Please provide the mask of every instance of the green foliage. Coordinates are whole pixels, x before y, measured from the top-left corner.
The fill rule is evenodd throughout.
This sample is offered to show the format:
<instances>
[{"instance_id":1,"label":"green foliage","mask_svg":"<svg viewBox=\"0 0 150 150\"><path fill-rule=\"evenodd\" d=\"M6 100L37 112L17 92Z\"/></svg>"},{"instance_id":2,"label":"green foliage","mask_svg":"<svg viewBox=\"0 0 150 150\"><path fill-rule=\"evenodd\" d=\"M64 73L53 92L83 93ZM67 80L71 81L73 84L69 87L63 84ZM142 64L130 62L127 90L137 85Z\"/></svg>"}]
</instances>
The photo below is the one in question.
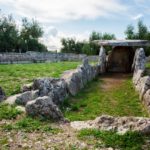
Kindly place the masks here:
<instances>
[{"instance_id":1,"label":"green foliage","mask_svg":"<svg viewBox=\"0 0 150 150\"><path fill-rule=\"evenodd\" d=\"M47 48L41 43L40 43L38 39L43 36L43 31L38 22L34 20L31 21L31 22L25 18L22 21L22 27L20 33L18 29L14 19L13 19L12 15L6 16L1 13L0 14L0 52L17 52L36 51L47 51Z\"/></svg>"},{"instance_id":2,"label":"green foliage","mask_svg":"<svg viewBox=\"0 0 150 150\"><path fill-rule=\"evenodd\" d=\"M0 15L0 52L11 52L11 51L16 49L17 45L18 31L16 27L15 21L14 20L12 16L11 15L7 17L1 15L1 12Z\"/></svg>"},{"instance_id":3,"label":"green foliage","mask_svg":"<svg viewBox=\"0 0 150 150\"><path fill-rule=\"evenodd\" d=\"M11 105L5 104L0 104L0 120L5 119L15 119L20 113L21 115L21 111L20 111L15 108L16 107Z\"/></svg>"},{"instance_id":4,"label":"green foliage","mask_svg":"<svg viewBox=\"0 0 150 150\"><path fill-rule=\"evenodd\" d=\"M5 90L7 96L9 96L13 94L19 93L21 85L32 82L34 78L43 77L60 77L60 76L63 72L67 70L74 69L81 63L79 62L58 62L54 63L49 63L31 64L18 64L0 65L0 85L4 88L4 92Z\"/></svg>"},{"instance_id":5,"label":"green foliage","mask_svg":"<svg viewBox=\"0 0 150 150\"><path fill-rule=\"evenodd\" d=\"M114 34L104 33L104 34L93 31L90 36L89 39L89 41L100 40L115 40L116 38Z\"/></svg>"},{"instance_id":6,"label":"green foliage","mask_svg":"<svg viewBox=\"0 0 150 150\"><path fill-rule=\"evenodd\" d=\"M70 38L65 39L64 37L61 41L61 42L63 46L61 50L61 52L66 53L74 53L78 54L81 53L81 50L83 46L83 43L82 42L78 42L74 39Z\"/></svg>"},{"instance_id":7,"label":"green foliage","mask_svg":"<svg viewBox=\"0 0 150 150\"><path fill-rule=\"evenodd\" d=\"M61 50L61 52L70 53L82 54L83 52L83 54L92 55L98 55L99 53L99 46L97 44L93 43L93 40L110 40L115 39L115 35L113 34L106 33L102 34L94 31L91 35L90 34L89 40L88 42L84 41L83 42L79 42L74 39L70 38L64 39L64 37L61 41L61 42L63 46ZM109 51L110 49L110 47L106 47L106 51Z\"/></svg>"},{"instance_id":8,"label":"green foliage","mask_svg":"<svg viewBox=\"0 0 150 150\"><path fill-rule=\"evenodd\" d=\"M105 80L104 82L102 78L98 79L91 82L82 90L75 96L69 98L69 99L65 100L65 104L63 105L62 109L66 118L70 119L71 121L80 120L85 120L94 119L98 116L105 114L115 116L148 116L147 112L144 108L139 99L139 95L138 94L135 90L132 84L132 78L128 77L125 81L116 87L114 87L110 90L103 90L102 85L103 84L105 84Z\"/></svg>"},{"instance_id":9,"label":"green foliage","mask_svg":"<svg viewBox=\"0 0 150 150\"><path fill-rule=\"evenodd\" d=\"M123 135L120 135L115 132L111 131L102 131L94 129L93 130L87 129L83 129L85 130L81 130L78 135L79 139L85 140L89 142L90 142L92 137L95 138L91 140L94 142L89 144L95 144L95 148L110 147L115 148L113 149L130 150L138 150L142 149L142 147L145 143L148 136L144 136L137 132L128 132Z\"/></svg>"},{"instance_id":10,"label":"green foliage","mask_svg":"<svg viewBox=\"0 0 150 150\"><path fill-rule=\"evenodd\" d=\"M137 30L134 29L136 28L132 25L128 25L126 31L125 30L126 39L135 39L139 40L137 39L142 40L150 40L150 31L149 31L147 26L144 24L142 20L139 20L137 24ZM150 55L150 47L146 48L145 49L146 55Z\"/></svg>"},{"instance_id":11,"label":"green foliage","mask_svg":"<svg viewBox=\"0 0 150 150\"><path fill-rule=\"evenodd\" d=\"M93 40L110 40L115 39L115 35L113 34L106 33L102 34L94 31L94 33L93 31L89 38L89 42L84 42L86 41L81 42L75 41L77 40L70 38L72 39L67 38L69 39L64 39L64 37L61 41L61 42L63 46L61 50L61 52L66 53L72 53L81 54L94 55L98 55L99 53L99 48L100 48L97 44L93 43ZM107 45L106 50L107 52L111 50L112 49L108 46Z\"/></svg>"},{"instance_id":12,"label":"green foliage","mask_svg":"<svg viewBox=\"0 0 150 150\"><path fill-rule=\"evenodd\" d=\"M55 134L61 131L59 130L61 129L56 128L52 128L50 125L50 122L42 121L44 120L34 119L29 117L25 117L23 118L15 123L16 124L9 124L5 125L1 128L4 128L2 129L7 131L16 130L22 130L26 132L32 132L36 131L43 132L49 132Z\"/></svg>"}]
</instances>

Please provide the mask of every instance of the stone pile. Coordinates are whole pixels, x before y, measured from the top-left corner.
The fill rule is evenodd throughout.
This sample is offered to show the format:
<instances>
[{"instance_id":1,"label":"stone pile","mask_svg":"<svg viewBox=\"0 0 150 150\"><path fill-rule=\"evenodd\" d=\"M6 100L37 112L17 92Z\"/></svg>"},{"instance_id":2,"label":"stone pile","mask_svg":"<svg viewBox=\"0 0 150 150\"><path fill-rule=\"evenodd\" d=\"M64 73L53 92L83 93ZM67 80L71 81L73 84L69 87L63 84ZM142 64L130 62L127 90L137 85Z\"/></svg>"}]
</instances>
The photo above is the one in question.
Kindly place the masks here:
<instances>
[{"instance_id":1,"label":"stone pile","mask_svg":"<svg viewBox=\"0 0 150 150\"><path fill-rule=\"evenodd\" d=\"M98 129L104 131L114 131L120 133L118 134L123 134L127 132L128 131L135 131L139 132L143 134L149 134L150 132L150 118L136 117L115 117L104 115L99 117L98 116L95 120L83 121L77 121L71 122L71 126L75 129L79 130L84 129Z\"/></svg>"},{"instance_id":2,"label":"stone pile","mask_svg":"<svg viewBox=\"0 0 150 150\"><path fill-rule=\"evenodd\" d=\"M94 79L99 73L99 65L97 65L93 66L89 65L88 60L89 59L85 58L82 65L80 65L77 69L69 71L64 72L64 73L61 78L43 78L35 79L32 84L24 85L22 88L23 93L18 96L17 97L15 101L18 105L22 105L26 107L26 111L28 115L35 116L50 118L57 120L59 120L60 117L62 121L63 116L60 110L59 109L60 104L70 95L76 95L87 83L88 82Z\"/></svg>"},{"instance_id":3,"label":"stone pile","mask_svg":"<svg viewBox=\"0 0 150 150\"><path fill-rule=\"evenodd\" d=\"M133 65L134 72L133 79L133 83L137 91L139 92L140 98L144 103L148 109L149 113L150 111L150 76L146 75L147 76L144 76L145 70L146 57L145 56L144 49L142 48L138 49L137 48L135 55Z\"/></svg>"}]
</instances>

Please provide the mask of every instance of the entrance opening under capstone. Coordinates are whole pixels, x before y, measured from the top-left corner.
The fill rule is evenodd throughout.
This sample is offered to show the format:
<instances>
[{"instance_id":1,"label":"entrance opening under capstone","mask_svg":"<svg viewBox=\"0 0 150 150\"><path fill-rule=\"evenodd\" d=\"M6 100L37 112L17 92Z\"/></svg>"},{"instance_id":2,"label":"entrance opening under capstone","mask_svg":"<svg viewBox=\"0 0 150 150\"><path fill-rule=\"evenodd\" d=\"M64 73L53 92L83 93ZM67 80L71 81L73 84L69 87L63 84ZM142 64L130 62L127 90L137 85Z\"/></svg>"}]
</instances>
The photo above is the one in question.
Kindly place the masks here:
<instances>
[{"instance_id":1,"label":"entrance opening under capstone","mask_svg":"<svg viewBox=\"0 0 150 150\"><path fill-rule=\"evenodd\" d=\"M107 63L107 71L110 72L114 72L127 73L132 72L132 67L135 51L132 47L119 46L115 46L117 47L114 47L110 53L109 52Z\"/></svg>"}]
</instances>

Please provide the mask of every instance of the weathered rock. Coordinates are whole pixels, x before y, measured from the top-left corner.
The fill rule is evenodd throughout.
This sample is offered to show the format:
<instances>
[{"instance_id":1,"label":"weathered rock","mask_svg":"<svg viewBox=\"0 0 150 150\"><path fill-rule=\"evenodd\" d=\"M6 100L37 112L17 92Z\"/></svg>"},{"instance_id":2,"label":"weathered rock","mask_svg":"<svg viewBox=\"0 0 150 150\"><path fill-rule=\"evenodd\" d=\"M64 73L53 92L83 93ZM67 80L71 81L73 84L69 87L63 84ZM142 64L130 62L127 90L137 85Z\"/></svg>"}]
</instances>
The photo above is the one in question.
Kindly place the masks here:
<instances>
[{"instance_id":1,"label":"weathered rock","mask_svg":"<svg viewBox=\"0 0 150 150\"><path fill-rule=\"evenodd\" d=\"M148 89L144 95L143 99L144 103L148 109L148 110L150 114L150 88L149 91Z\"/></svg>"},{"instance_id":2,"label":"weathered rock","mask_svg":"<svg viewBox=\"0 0 150 150\"><path fill-rule=\"evenodd\" d=\"M137 131L143 134L149 134L150 132L150 118L134 117L115 117L109 116L103 115L105 116L98 117L94 120L86 121L79 121L71 122L71 126L76 129L79 130L87 128L91 128L95 129L111 131L115 131L121 134L123 134L127 132L128 131Z\"/></svg>"},{"instance_id":3,"label":"weathered rock","mask_svg":"<svg viewBox=\"0 0 150 150\"><path fill-rule=\"evenodd\" d=\"M39 97L36 99L32 101L29 101L26 106L26 110L27 114L34 117L34 116L38 117L47 118L45 119L49 119L60 120L58 121L64 120L63 114L62 114L60 110L57 106L57 105L54 104L52 99L50 97L46 96L42 97Z\"/></svg>"},{"instance_id":4,"label":"weathered rock","mask_svg":"<svg viewBox=\"0 0 150 150\"><path fill-rule=\"evenodd\" d=\"M0 87L0 102L2 102L6 97L4 90Z\"/></svg>"},{"instance_id":5,"label":"weathered rock","mask_svg":"<svg viewBox=\"0 0 150 150\"><path fill-rule=\"evenodd\" d=\"M141 78L141 76L142 78L144 74L144 70L138 70L138 72L137 70L135 74L134 72L133 79L133 84L136 86L139 82Z\"/></svg>"},{"instance_id":6,"label":"weathered rock","mask_svg":"<svg viewBox=\"0 0 150 150\"><path fill-rule=\"evenodd\" d=\"M100 73L105 73L106 71L106 54L105 50L103 46L101 46L99 54L99 63L100 69Z\"/></svg>"},{"instance_id":7,"label":"weathered rock","mask_svg":"<svg viewBox=\"0 0 150 150\"><path fill-rule=\"evenodd\" d=\"M62 77L65 81L67 84L67 88L70 94L72 95L76 95L87 83L88 82L95 78L98 74L98 66L92 66L88 64L88 60L86 57L83 61L83 64L78 67L77 69L64 72L64 75L63 73Z\"/></svg>"},{"instance_id":8,"label":"weathered rock","mask_svg":"<svg viewBox=\"0 0 150 150\"><path fill-rule=\"evenodd\" d=\"M21 87L21 92L31 91L33 86L33 83L28 83L30 84L26 84Z\"/></svg>"},{"instance_id":9,"label":"weathered rock","mask_svg":"<svg viewBox=\"0 0 150 150\"><path fill-rule=\"evenodd\" d=\"M26 105L27 102L35 99L39 96L39 91L37 90L33 91L28 91L23 93L17 97L16 98L15 103L19 105Z\"/></svg>"},{"instance_id":10,"label":"weathered rock","mask_svg":"<svg viewBox=\"0 0 150 150\"><path fill-rule=\"evenodd\" d=\"M145 94L148 89L150 89L150 76L145 76L141 78L140 79L137 85L136 84L136 88L139 92L140 94L140 98L142 101L143 97L144 93Z\"/></svg>"},{"instance_id":11,"label":"weathered rock","mask_svg":"<svg viewBox=\"0 0 150 150\"><path fill-rule=\"evenodd\" d=\"M67 91L66 82L65 83L64 79L48 78L42 78L38 79L35 79L33 85L33 89L37 90L35 89L39 90L39 96L47 96L51 97L54 103L56 104L60 104L68 95Z\"/></svg>"},{"instance_id":12,"label":"weathered rock","mask_svg":"<svg viewBox=\"0 0 150 150\"><path fill-rule=\"evenodd\" d=\"M145 53L143 48L140 48L136 50L133 63L132 65L133 71L134 69L134 75L138 70L142 70L145 71L145 67L146 59Z\"/></svg>"},{"instance_id":13,"label":"weathered rock","mask_svg":"<svg viewBox=\"0 0 150 150\"><path fill-rule=\"evenodd\" d=\"M67 88L70 94L72 95L76 95L79 91L80 89L84 87L82 80L82 73L80 72L77 71L79 70L71 70L73 71L68 72L70 71L64 73L62 77L65 81L67 85ZM66 75L67 74L69 75Z\"/></svg>"},{"instance_id":14,"label":"weathered rock","mask_svg":"<svg viewBox=\"0 0 150 150\"><path fill-rule=\"evenodd\" d=\"M4 102L7 104L14 105L17 97L21 95L22 94L15 94L15 95L8 97Z\"/></svg>"}]
</instances>

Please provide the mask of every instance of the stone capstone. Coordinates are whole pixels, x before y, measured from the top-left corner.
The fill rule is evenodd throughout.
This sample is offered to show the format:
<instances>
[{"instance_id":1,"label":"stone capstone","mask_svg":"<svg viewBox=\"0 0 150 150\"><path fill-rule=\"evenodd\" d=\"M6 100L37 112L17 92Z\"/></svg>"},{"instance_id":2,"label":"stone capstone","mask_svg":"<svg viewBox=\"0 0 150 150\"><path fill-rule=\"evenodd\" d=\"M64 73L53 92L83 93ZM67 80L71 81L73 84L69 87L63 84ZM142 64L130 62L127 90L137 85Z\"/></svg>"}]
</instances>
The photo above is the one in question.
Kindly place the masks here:
<instances>
[{"instance_id":1,"label":"stone capstone","mask_svg":"<svg viewBox=\"0 0 150 150\"><path fill-rule=\"evenodd\" d=\"M137 131L143 134L149 134L150 132L150 118L134 117L115 117L104 115L99 117L98 116L95 120L85 121L77 121L71 122L71 126L75 129L79 130L87 128L92 129L96 129L108 131L115 131L121 134L123 134L127 132L128 131Z\"/></svg>"},{"instance_id":2,"label":"stone capstone","mask_svg":"<svg viewBox=\"0 0 150 150\"><path fill-rule=\"evenodd\" d=\"M4 90L0 87L0 102L2 102L6 97Z\"/></svg>"},{"instance_id":3,"label":"stone capstone","mask_svg":"<svg viewBox=\"0 0 150 150\"><path fill-rule=\"evenodd\" d=\"M37 117L50 119L62 121L64 120L63 114L62 113L56 104L55 105L51 97L45 96L43 97L39 97L36 99L32 101L29 101L26 106L26 113L31 116L33 117Z\"/></svg>"},{"instance_id":4,"label":"stone capstone","mask_svg":"<svg viewBox=\"0 0 150 150\"><path fill-rule=\"evenodd\" d=\"M16 98L15 103L19 105L24 105L25 106L27 102L35 99L39 96L39 91L37 90L33 91L28 91L23 93L17 97Z\"/></svg>"},{"instance_id":5,"label":"stone capstone","mask_svg":"<svg viewBox=\"0 0 150 150\"><path fill-rule=\"evenodd\" d=\"M35 79L33 85L33 89L35 90L39 90L39 95L40 97L44 96L48 96L51 97L51 98L55 104L60 104L68 95L67 90L66 83L63 79L49 78L38 78L40 79Z\"/></svg>"}]
</instances>

